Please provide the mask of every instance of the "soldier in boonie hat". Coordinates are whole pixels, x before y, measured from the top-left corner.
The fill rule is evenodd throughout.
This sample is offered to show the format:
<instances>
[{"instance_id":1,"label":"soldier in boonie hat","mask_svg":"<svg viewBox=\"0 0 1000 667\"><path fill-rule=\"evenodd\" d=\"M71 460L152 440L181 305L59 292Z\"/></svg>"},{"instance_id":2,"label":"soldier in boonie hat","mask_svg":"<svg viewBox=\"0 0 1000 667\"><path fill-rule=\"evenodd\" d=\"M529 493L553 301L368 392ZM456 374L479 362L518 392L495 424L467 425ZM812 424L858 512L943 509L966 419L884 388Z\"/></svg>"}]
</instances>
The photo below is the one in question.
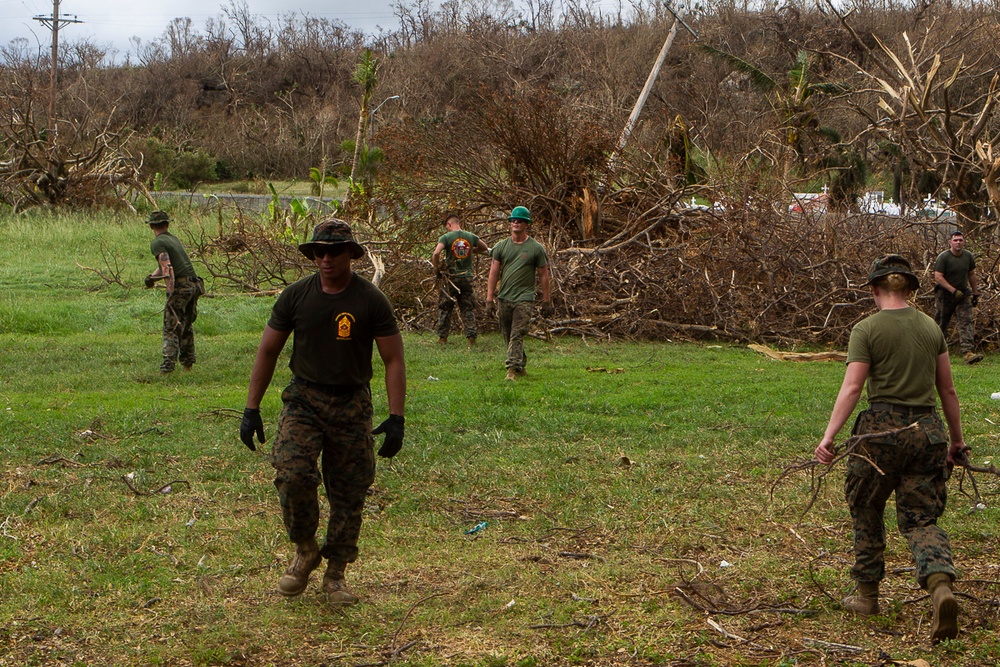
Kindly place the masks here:
<instances>
[{"instance_id":1,"label":"soldier in boonie hat","mask_svg":"<svg viewBox=\"0 0 1000 667\"><path fill-rule=\"evenodd\" d=\"M403 448L406 381L403 341L389 300L374 284L351 269L351 260L362 257L364 250L355 240L349 223L330 216L316 225L311 242L300 244L301 253L315 261L318 270L286 287L275 301L254 360L240 432L240 440L252 451L265 440L261 403L289 337L294 337L289 365L294 377L281 394L283 406L270 458L287 537L295 546L295 555L277 583L277 592L286 597L300 596L308 586L312 572L327 560L321 591L330 605L350 605L360 601L346 581L347 565L356 562L366 495L376 476L374 436L385 435L377 456L392 458ZM388 418L373 430L372 378L374 373L372 358L376 345L384 370ZM321 478L327 494L329 512L323 544L316 540L321 509L317 491Z\"/></svg>"},{"instance_id":2,"label":"soldier in boonie hat","mask_svg":"<svg viewBox=\"0 0 1000 667\"><path fill-rule=\"evenodd\" d=\"M824 434L814 451L816 463L829 467L841 459L846 459L845 497L852 518L854 563L849 572L856 590L841 602L844 609L864 617L880 614L880 584L885 576L885 502L894 495L899 532L906 537L913 558L916 583L928 592L933 612L929 638L934 645L959 634L959 608L952 585L956 578L949 537L937 524L947 505L947 468L968 462L969 450L964 441L958 397L954 386L947 341L936 322L907 301L920 284L907 259L892 253L873 261L867 281L877 311L852 327L847 350L847 368ZM858 414L850 431L852 437L839 452L834 442L866 391L869 406ZM945 420L937 410L938 401Z\"/></svg>"},{"instance_id":3,"label":"soldier in boonie hat","mask_svg":"<svg viewBox=\"0 0 1000 667\"><path fill-rule=\"evenodd\" d=\"M905 277L911 289L916 292L919 288L919 279L912 271L910 263L902 256L898 254L889 254L874 260L871 265L867 282L862 285L867 286L872 284L880 278L893 274L898 274Z\"/></svg>"},{"instance_id":4,"label":"soldier in boonie hat","mask_svg":"<svg viewBox=\"0 0 1000 667\"><path fill-rule=\"evenodd\" d=\"M167 211L157 210L151 213L149 218L147 224L155 226L165 224L172 222Z\"/></svg>"},{"instance_id":5,"label":"soldier in boonie hat","mask_svg":"<svg viewBox=\"0 0 1000 667\"><path fill-rule=\"evenodd\" d=\"M167 301L164 310L162 360L159 371L164 374L173 372L179 359L185 370L190 370L196 359L193 324L197 317L197 301L204 292L204 283L197 275L189 256L180 240L169 231L171 219L167 212L160 210L152 211L147 222L154 236L149 248L157 264L157 268L144 279L145 288L153 288L158 281L163 280L166 287Z\"/></svg>"},{"instance_id":6,"label":"soldier in boonie hat","mask_svg":"<svg viewBox=\"0 0 1000 667\"><path fill-rule=\"evenodd\" d=\"M315 249L322 247L328 247L347 244L350 249L352 259L358 259L364 255L364 249L355 241L350 224L335 217L328 217L319 222L314 229L312 240L307 243L299 244L299 249L305 256L311 260L315 259Z\"/></svg>"}]
</instances>

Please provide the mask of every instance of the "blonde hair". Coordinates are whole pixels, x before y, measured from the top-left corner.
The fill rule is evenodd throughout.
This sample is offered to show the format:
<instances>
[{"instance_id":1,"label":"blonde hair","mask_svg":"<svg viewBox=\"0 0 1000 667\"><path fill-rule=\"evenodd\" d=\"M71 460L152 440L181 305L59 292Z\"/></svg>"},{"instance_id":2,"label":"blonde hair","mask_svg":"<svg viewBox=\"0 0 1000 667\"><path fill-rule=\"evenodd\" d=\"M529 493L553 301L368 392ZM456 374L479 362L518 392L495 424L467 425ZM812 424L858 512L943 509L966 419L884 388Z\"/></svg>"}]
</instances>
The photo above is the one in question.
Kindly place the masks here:
<instances>
[{"instance_id":1,"label":"blonde hair","mask_svg":"<svg viewBox=\"0 0 1000 667\"><path fill-rule=\"evenodd\" d=\"M903 294L913 291L909 281L906 276L898 273L891 273L876 280L873 285L889 291Z\"/></svg>"}]
</instances>

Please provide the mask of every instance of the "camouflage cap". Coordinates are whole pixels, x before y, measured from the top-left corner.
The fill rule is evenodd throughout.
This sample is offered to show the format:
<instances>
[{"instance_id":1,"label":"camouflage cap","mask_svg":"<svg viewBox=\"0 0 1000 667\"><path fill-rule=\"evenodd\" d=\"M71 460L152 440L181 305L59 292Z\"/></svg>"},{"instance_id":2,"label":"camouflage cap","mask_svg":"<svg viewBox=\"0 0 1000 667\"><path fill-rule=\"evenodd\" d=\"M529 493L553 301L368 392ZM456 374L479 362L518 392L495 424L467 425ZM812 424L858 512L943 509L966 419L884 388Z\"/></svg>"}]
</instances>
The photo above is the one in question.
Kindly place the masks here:
<instances>
[{"instance_id":1,"label":"camouflage cap","mask_svg":"<svg viewBox=\"0 0 1000 667\"><path fill-rule=\"evenodd\" d=\"M314 229L312 240L307 243L299 244L299 250L310 260L314 259L314 249L319 246L332 246L346 244L350 247L352 259L359 259L364 253L364 249L355 241L350 224L334 217L327 217L319 222Z\"/></svg>"},{"instance_id":2,"label":"camouflage cap","mask_svg":"<svg viewBox=\"0 0 1000 667\"><path fill-rule=\"evenodd\" d=\"M900 274L906 278L911 289L916 292L919 288L919 279L912 271L910 263L903 256L896 254L889 254L877 259L872 262L867 282L863 286L870 285L880 278L893 274Z\"/></svg>"},{"instance_id":3,"label":"camouflage cap","mask_svg":"<svg viewBox=\"0 0 1000 667\"><path fill-rule=\"evenodd\" d=\"M151 213L149 218L146 224L153 225L157 225L169 223L171 220L167 212L160 210L156 210Z\"/></svg>"}]
</instances>

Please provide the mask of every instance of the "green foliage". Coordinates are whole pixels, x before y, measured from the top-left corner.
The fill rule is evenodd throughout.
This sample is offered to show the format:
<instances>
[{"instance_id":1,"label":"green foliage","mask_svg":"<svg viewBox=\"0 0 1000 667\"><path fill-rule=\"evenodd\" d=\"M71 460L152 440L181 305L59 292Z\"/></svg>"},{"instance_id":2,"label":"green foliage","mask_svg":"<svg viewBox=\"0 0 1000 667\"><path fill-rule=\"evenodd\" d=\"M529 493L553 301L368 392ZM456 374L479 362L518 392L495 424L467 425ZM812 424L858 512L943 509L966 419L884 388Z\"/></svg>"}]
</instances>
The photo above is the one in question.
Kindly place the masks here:
<instances>
[{"instance_id":1,"label":"green foliage","mask_svg":"<svg viewBox=\"0 0 1000 667\"><path fill-rule=\"evenodd\" d=\"M377 83L380 63L379 59L374 56L372 49L365 49L362 53L360 60L356 65L352 75L352 80L362 88L363 93L366 97L370 95Z\"/></svg>"},{"instance_id":2,"label":"green foliage","mask_svg":"<svg viewBox=\"0 0 1000 667\"><path fill-rule=\"evenodd\" d=\"M309 172L309 176L311 183L311 193L315 196L323 196L327 185L335 188L338 184L338 179L330 172L323 173L320 168L312 167Z\"/></svg>"},{"instance_id":3,"label":"green foliage","mask_svg":"<svg viewBox=\"0 0 1000 667\"><path fill-rule=\"evenodd\" d=\"M190 189L199 183L219 180L218 166L222 163L202 149L186 146L174 147L155 137L148 137L135 142L133 149L141 155L143 163L140 174L147 179L154 179L154 189Z\"/></svg>"}]
</instances>

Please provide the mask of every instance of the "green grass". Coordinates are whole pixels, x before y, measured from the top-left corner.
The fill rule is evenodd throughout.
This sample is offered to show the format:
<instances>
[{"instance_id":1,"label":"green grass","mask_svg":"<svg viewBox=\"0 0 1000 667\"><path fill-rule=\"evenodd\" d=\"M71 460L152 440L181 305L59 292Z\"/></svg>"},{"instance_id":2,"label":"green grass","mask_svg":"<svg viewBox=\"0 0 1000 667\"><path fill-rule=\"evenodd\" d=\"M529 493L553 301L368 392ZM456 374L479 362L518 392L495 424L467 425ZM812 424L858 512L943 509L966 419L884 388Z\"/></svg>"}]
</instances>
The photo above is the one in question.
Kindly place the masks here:
<instances>
[{"instance_id":1,"label":"green grass","mask_svg":"<svg viewBox=\"0 0 1000 667\"><path fill-rule=\"evenodd\" d=\"M897 660L927 659L933 665L994 665L1000 656L996 635L997 479L977 479L989 509L970 514L969 481L951 480L949 509L944 518L965 583L960 640L932 649L926 639L930 609L911 579L909 550L897 533L890 537L884 614L871 620L849 617L834 602L849 589L850 527L836 471L801 524L797 521L809 498L809 479L793 476L768 500L772 483L786 464L812 455L843 376L842 364L775 362L739 346L598 342L576 339L528 340L529 375L517 384L503 381L501 340L490 332L472 350L460 343L440 347L432 335L405 334L409 386L405 446L395 460L382 460L366 512L359 561L347 573L364 604L343 611L326 607L313 586L297 600L280 599L274 587L292 552L282 528L265 447L253 454L238 441L237 430L254 352L273 300L223 293L200 302L195 370L158 375L162 290L141 290L141 277L153 268L142 217L82 214L0 219L0 665L351 665L389 662L401 665L707 665L822 664L805 638L862 647L862 655L828 655L840 664L875 664L883 650ZM975 366L954 365L968 438L978 461L993 460L997 446L996 359ZM284 358L262 406L268 438L272 438L288 367ZM76 266L102 267L102 249L125 260L124 289ZM376 420L387 414L379 368L373 383ZM757 606L801 609L810 614L749 613ZM724 637L705 618L752 643ZM473 537L464 532L481 520L489 526Z\"/></svg>"}]
</instances>

